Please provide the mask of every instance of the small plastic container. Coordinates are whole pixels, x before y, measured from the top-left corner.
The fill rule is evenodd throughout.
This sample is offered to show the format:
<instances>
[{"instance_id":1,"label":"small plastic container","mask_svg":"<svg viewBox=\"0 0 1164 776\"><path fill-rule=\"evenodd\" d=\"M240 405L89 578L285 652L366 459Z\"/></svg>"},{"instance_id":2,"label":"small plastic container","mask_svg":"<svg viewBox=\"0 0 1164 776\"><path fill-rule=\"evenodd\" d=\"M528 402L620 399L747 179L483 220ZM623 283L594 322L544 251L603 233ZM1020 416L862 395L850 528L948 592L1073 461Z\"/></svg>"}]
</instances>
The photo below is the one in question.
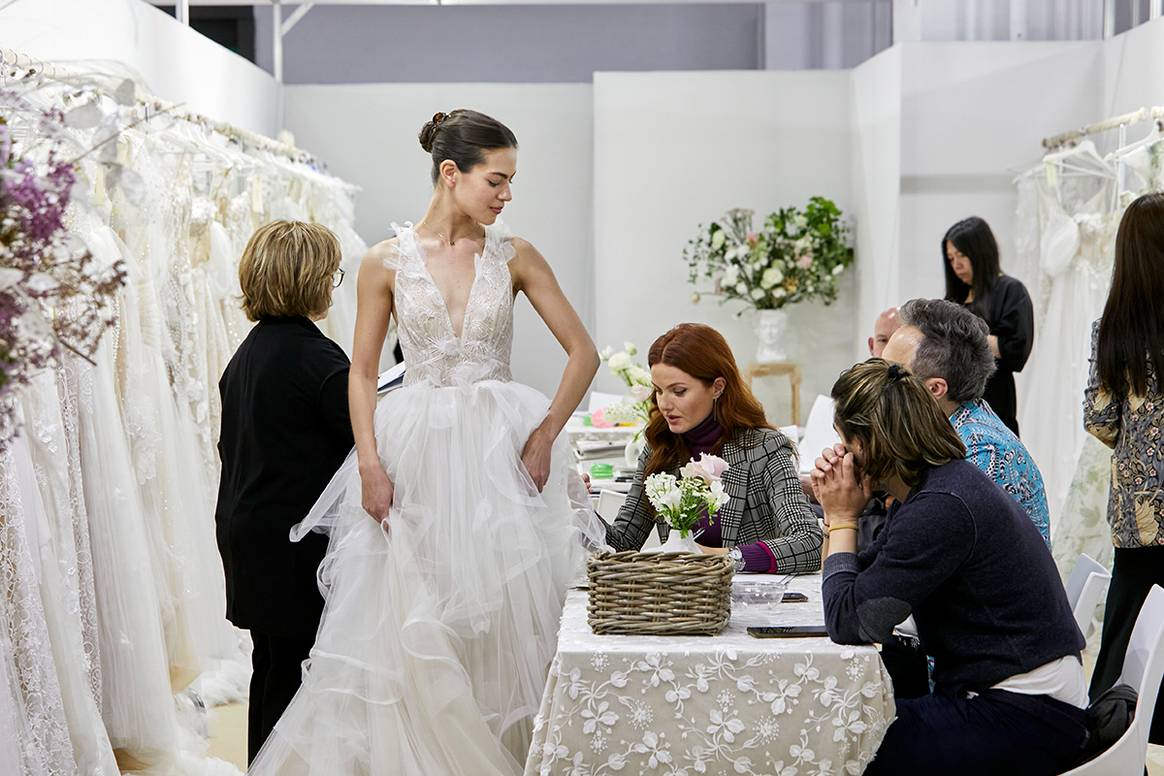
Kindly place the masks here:
<instances>
[{"instance_id":1,"label":"small plastic container","mask_svg":"<svg viewBox=\"0 0 1164 776\"><path fill-rule=\"evenodd\" d=\"M771 614L781 602L791 580L791 576L783 575L779 576L738 574L733 578L731 596L732 613L747 616L761 616Z\"/></svg>"},{"instance_id":2,"label":"small plastic container","mask_svg":"<svg viewBox=\"0 0 1164 776\"><path fill-rule=\"evenodd\" d=\"M593 480L609 480L613 478L614 474L614 468L612 464L606 463L596 463L591 466L589 471L590 475Z\"/></svg>"}]
</instances>

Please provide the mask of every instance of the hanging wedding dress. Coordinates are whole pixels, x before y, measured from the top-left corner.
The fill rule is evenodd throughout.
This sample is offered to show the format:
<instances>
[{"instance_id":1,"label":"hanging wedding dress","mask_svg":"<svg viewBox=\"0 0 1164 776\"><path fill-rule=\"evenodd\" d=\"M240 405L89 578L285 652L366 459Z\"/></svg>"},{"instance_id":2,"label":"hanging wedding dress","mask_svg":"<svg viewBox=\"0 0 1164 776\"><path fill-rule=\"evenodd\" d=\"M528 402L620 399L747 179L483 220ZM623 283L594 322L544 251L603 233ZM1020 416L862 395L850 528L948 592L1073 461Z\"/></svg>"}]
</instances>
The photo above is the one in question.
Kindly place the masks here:
<instances>
[{"instance_id":1,"label":"hanging wedding dress","mask_svg":"<svg viewBox=\"0 0 1164 776\"><path fill-rule=\"evenodd\" d=\"M68 722L57 673L37 567L36 549L40 544L38 520L25 500L29 488L20 475L25 467L18 463L18 456L28 455L19 436L7 450L0 450L0 615L0 674L7 686L0 686L0 731L9 737L10 745L0 744L0 751L7 750L6 759L18 758L18 768L5 772L31 776L52 776L76 773Z\"/></svg>"},{"instance_id":2,"label":"hanging wedding dress","mask_svg":"<svg viewBox=\"0 0 1164 776\"><path fill-rule=\"evenodd\" d=\"M1115 207L1115 169L1086 141L1074 149L1048 156L1037 179L1040 232L1038 254L1042 288L1036 311L1038 345L1034 350L1023 379L1022 424L1025 441L1044 476L1051 515L1052 550L1060 569L1071 569L1081 551L1103 559L1111 554L1106 525L1106 479L1094 476L1097 469L1107 473L1102 461L1107 451L1090 443L1082 425L1081 388L1087 381L1090 351L1090 323L1101 315L1110 282L1114 233L1120 216Z\"/></svg>"},{"instance_id":3,"label":"hanging wedding dress","mask_svg":"<svg viewBox=\"0 0 1164 776\"><path fill-rule=\"evenodd\" d=\"M1116 232L1124 209L1138 193L1160 188L1164 143L1158 130L1141 141L1102 158L1088 139L1074 148L1049 154L1041 165L1018 179L1019 206L1016 223L1017 266L1036 282L1030 285L1035 302L1038 342L1022 381L1024 439L1044 474L1052 517L1052 548L1057 564L1066 575L1083 552L1106 564L1112 548L1106 510L1110 475L1110 450L1082 430L1081 390L1087 379L1090 353L1090 324L1101 316L1110 285Z\"/></svg>"},{"instance_id":4,"label":"hanging wedding dress","mask_svg":"<svg viewBox=\"0 0 1164 776\"><path fill-rule=\"evenodd\" d=\"M36 522L38 540L33 549L47 629L72 746L72 759L81 775L91 776L116 776L119 770L101 717L100 672L96 625L97 615L91 565L87 522L77 526L76 519L84 516L84 509L72 500L80 498L80 483L72 478L74 460L68 452L65 434L66 427L58 397L56 372L47 371L37 375L22 395L25 427L30 433L18 440L14 449L17 475L26 522Z\"/></svg>"},{"instance_id":5,"label":"hanging wedding dress","mask_svg":"<svg viewBox=\"0 0 1164 776\"><path fill-rule=\"evenodd\" d=\"M162 766L176 751L176 721L170 683L169 663L162 622L162 604L159 592L165 581L159 560L151 555L151 528L144 510L126 424L122 419L117 382L117 331L105 335L93 359L97 366L79 365L73 377L79 400L79 432L84 498L89 520L97 598L103 693L103 716L112 745L139 762ZM93 214L82 212L74 221L73 232L102 263L116 261L118 254L116 235Z\"/></svg>"},{"instance_id":6,"label":"hanging wedding dress","mask_svg":"<svg viewBox=\"0 0 1164 776\"><path fill-rule=\"evenodd\" d=\"M326 318L320 322L321 329L350 355L352 350L356 305L356 280L360 262L369 248L352 226L354 219L354 202L347 192L333 191L321 184L314 188L310 204L312 220L328 227L336 235L341 247L342 259L341 266L347 279L333 293L333 303ZM385 344L385 350L390 353L395 344L394 329Z\"/></svg>"},{"instance_id":7,"label":"hanging wedding dress","mask_svg":"<svg viewBox=\"0 0 1164 776\"><path fill-rule=\"evenodd\" d=\"M224 617L225 581L214 537L213 486L191 441L198 433L187 403L177 401L169 380L165 356L166 337L156 277L174 260L175 247L165 236L165 225L173 220L166 212L170 198L141 138L133 138L137 167L153 174L149 179L157 194L144 199L139 209L115 195L115 218L129 242L124 247L129 276L120 330L119 371L123 409L128 423L137 476L155 555L164 558L161 606L172 689L180 690L209 669L220 670L222 660L243 661L237 633ZM223 319L215 293L223 282L221 262L228 261L229 239L214 237L214 222L205 233L210 245L226 240L226 249L209 247L204 273L209 298L198 297L197 316L191 320L189 336L202 329L222 330ZM239 688L223 687L213 698L239 699ZM218 367L210 354L200 380L205 380Z\"/></svg>"},{"instance_id":8,"label":"hanging wedding dress","mask_svg":"<svg viewBox=\"0 0 1164 776\"><path fill-rule=\"evenodd\" d=\"M513 292L508 264L515 250L500 224L489 227L458 336L410 226L397 227L397 251L388 266L395 271L396 314L408 368L404 389L387 394L378 404L374 422L381 459L395 485L394 507L383 529L361 509L361 485L354 453L343 465L294 536L315 528L331 531L330 546L319 573L327 605L301 688L252 767L254 776L430 774L473 776L521 773L555 641L566 588L583 567L584 541L599 542L602 535L562 437L554 444L552 474L542 493L536 492L519 458L530 433L544 418L550 402L538 392L510 380Z\"/></svg>"}]
</instances>

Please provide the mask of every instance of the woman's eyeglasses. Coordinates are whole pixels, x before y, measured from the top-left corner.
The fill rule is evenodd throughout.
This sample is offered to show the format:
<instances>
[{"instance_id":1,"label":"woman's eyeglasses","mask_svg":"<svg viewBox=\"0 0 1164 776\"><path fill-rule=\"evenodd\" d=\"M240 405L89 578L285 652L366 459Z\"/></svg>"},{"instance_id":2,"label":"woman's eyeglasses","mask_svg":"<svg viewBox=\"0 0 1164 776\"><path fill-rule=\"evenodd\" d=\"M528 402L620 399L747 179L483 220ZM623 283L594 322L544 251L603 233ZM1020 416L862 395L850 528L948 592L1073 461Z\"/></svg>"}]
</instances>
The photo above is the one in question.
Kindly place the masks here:
<instances>
[{"instance_id":1,"label":"woman's eyeglasses","mask_svg":"<svg viewBox=\"0 0 1164 776\"><path fill-rule=\"evenodd\" d=\"M333 288L338 288L341 284L344 278L345 272L342 268L338 268L334 276L333 283Z\"/></svg>"}]
</instances>

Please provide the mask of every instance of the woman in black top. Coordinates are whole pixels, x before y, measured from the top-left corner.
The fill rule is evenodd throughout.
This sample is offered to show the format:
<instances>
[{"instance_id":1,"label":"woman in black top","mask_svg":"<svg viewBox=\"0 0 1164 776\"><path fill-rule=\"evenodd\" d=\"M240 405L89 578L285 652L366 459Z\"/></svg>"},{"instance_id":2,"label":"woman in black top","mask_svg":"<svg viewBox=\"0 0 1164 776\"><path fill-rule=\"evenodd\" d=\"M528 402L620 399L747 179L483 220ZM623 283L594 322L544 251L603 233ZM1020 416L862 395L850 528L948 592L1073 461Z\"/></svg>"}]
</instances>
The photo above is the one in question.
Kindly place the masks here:
<instances>
[{"instance_id":1,"label":"woman in black top","mask_svg":"<svg viewBox=\"0 0 1164 776\"><path fill-rule=\"evenodd\" d=\"M258 229L246 247L239 268L244 310L256 324L232 358L220 380L222 423L219 445L222 469L216 513L217 539L225 570L228 619L238 627L250 630L254 645L248 728L248 759L253 759L300 685L301 667L313 644L324 604L315 576L327 546L327 537L313 533L297 544L290 541L289 530L306 515L353 445L347 398L349 361L341 348L321 333L314 323L330 308L333 288L341 280L339 240L323 226L277 220Z\"/></svg>"},{"instance_id":2,"label":"woman in black top","mask_svg":"<svg viewBox=\"0 0 1164 776\"><path fill-rule=\"evenodd\" d=\"M1034 319L1033 306L1027 290L1020 280L1001 273L998 245L988 224L981 218L969 217L953 225L942 238L942 252L946 283L945 299L967 306L988 324L990 331L989 342L996 360L997 370L988 382L983 397L999 417L1018 436L1019 430L1014 372L1021 372L1030 354L1034 337Z\"/></svg>"},{"instance_id":3,"label":"woman in black top","mask_svg":"<svg viewBox=\"0 0 1164 776\"><path fill-rule=\"evenodd\" d=\"M899 366L874 358L845 371L834 386L835 424L845 444L823 452L812 475L814 491L823 508L826 531L823 595L825 621L832 640L844 644L892 643L894 627L912 614L923 652L934 657L934 692L917 698L897 698L895 718L865 774L1059 774L1073 766L1083 751L1087 694L1080 654L1083 642L1053 560L1037 529L1017 503L965 457L963 444L923 383ZM884 489L896 498L883 529L867 550L857 553L857 521L873 487Z\"/></svg>"}]
</instances>

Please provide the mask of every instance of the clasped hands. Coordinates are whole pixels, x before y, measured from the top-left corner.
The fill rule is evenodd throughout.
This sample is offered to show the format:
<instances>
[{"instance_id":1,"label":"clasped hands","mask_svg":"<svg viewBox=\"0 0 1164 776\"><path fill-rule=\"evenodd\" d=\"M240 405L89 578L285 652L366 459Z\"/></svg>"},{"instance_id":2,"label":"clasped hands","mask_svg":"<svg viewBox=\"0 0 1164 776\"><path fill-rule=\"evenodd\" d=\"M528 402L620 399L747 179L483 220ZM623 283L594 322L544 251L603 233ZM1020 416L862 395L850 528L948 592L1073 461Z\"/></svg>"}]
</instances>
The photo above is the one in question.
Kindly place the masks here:
<instances>
[{"instance_id":1,"label":"clasped hands","mask_svg":"<svg viewBox=\"0 0 1164 776\"><path fill-rule=\"evenodd\" d=\"M842 444L838 444L831 448L826 448L816 460L814 469L810 476L814 496L823 508L826 531L848 528L856 529L859 516L872 496L872 484L870 478L861 471L853 453Z\"/></svg>"}]
</instances>

